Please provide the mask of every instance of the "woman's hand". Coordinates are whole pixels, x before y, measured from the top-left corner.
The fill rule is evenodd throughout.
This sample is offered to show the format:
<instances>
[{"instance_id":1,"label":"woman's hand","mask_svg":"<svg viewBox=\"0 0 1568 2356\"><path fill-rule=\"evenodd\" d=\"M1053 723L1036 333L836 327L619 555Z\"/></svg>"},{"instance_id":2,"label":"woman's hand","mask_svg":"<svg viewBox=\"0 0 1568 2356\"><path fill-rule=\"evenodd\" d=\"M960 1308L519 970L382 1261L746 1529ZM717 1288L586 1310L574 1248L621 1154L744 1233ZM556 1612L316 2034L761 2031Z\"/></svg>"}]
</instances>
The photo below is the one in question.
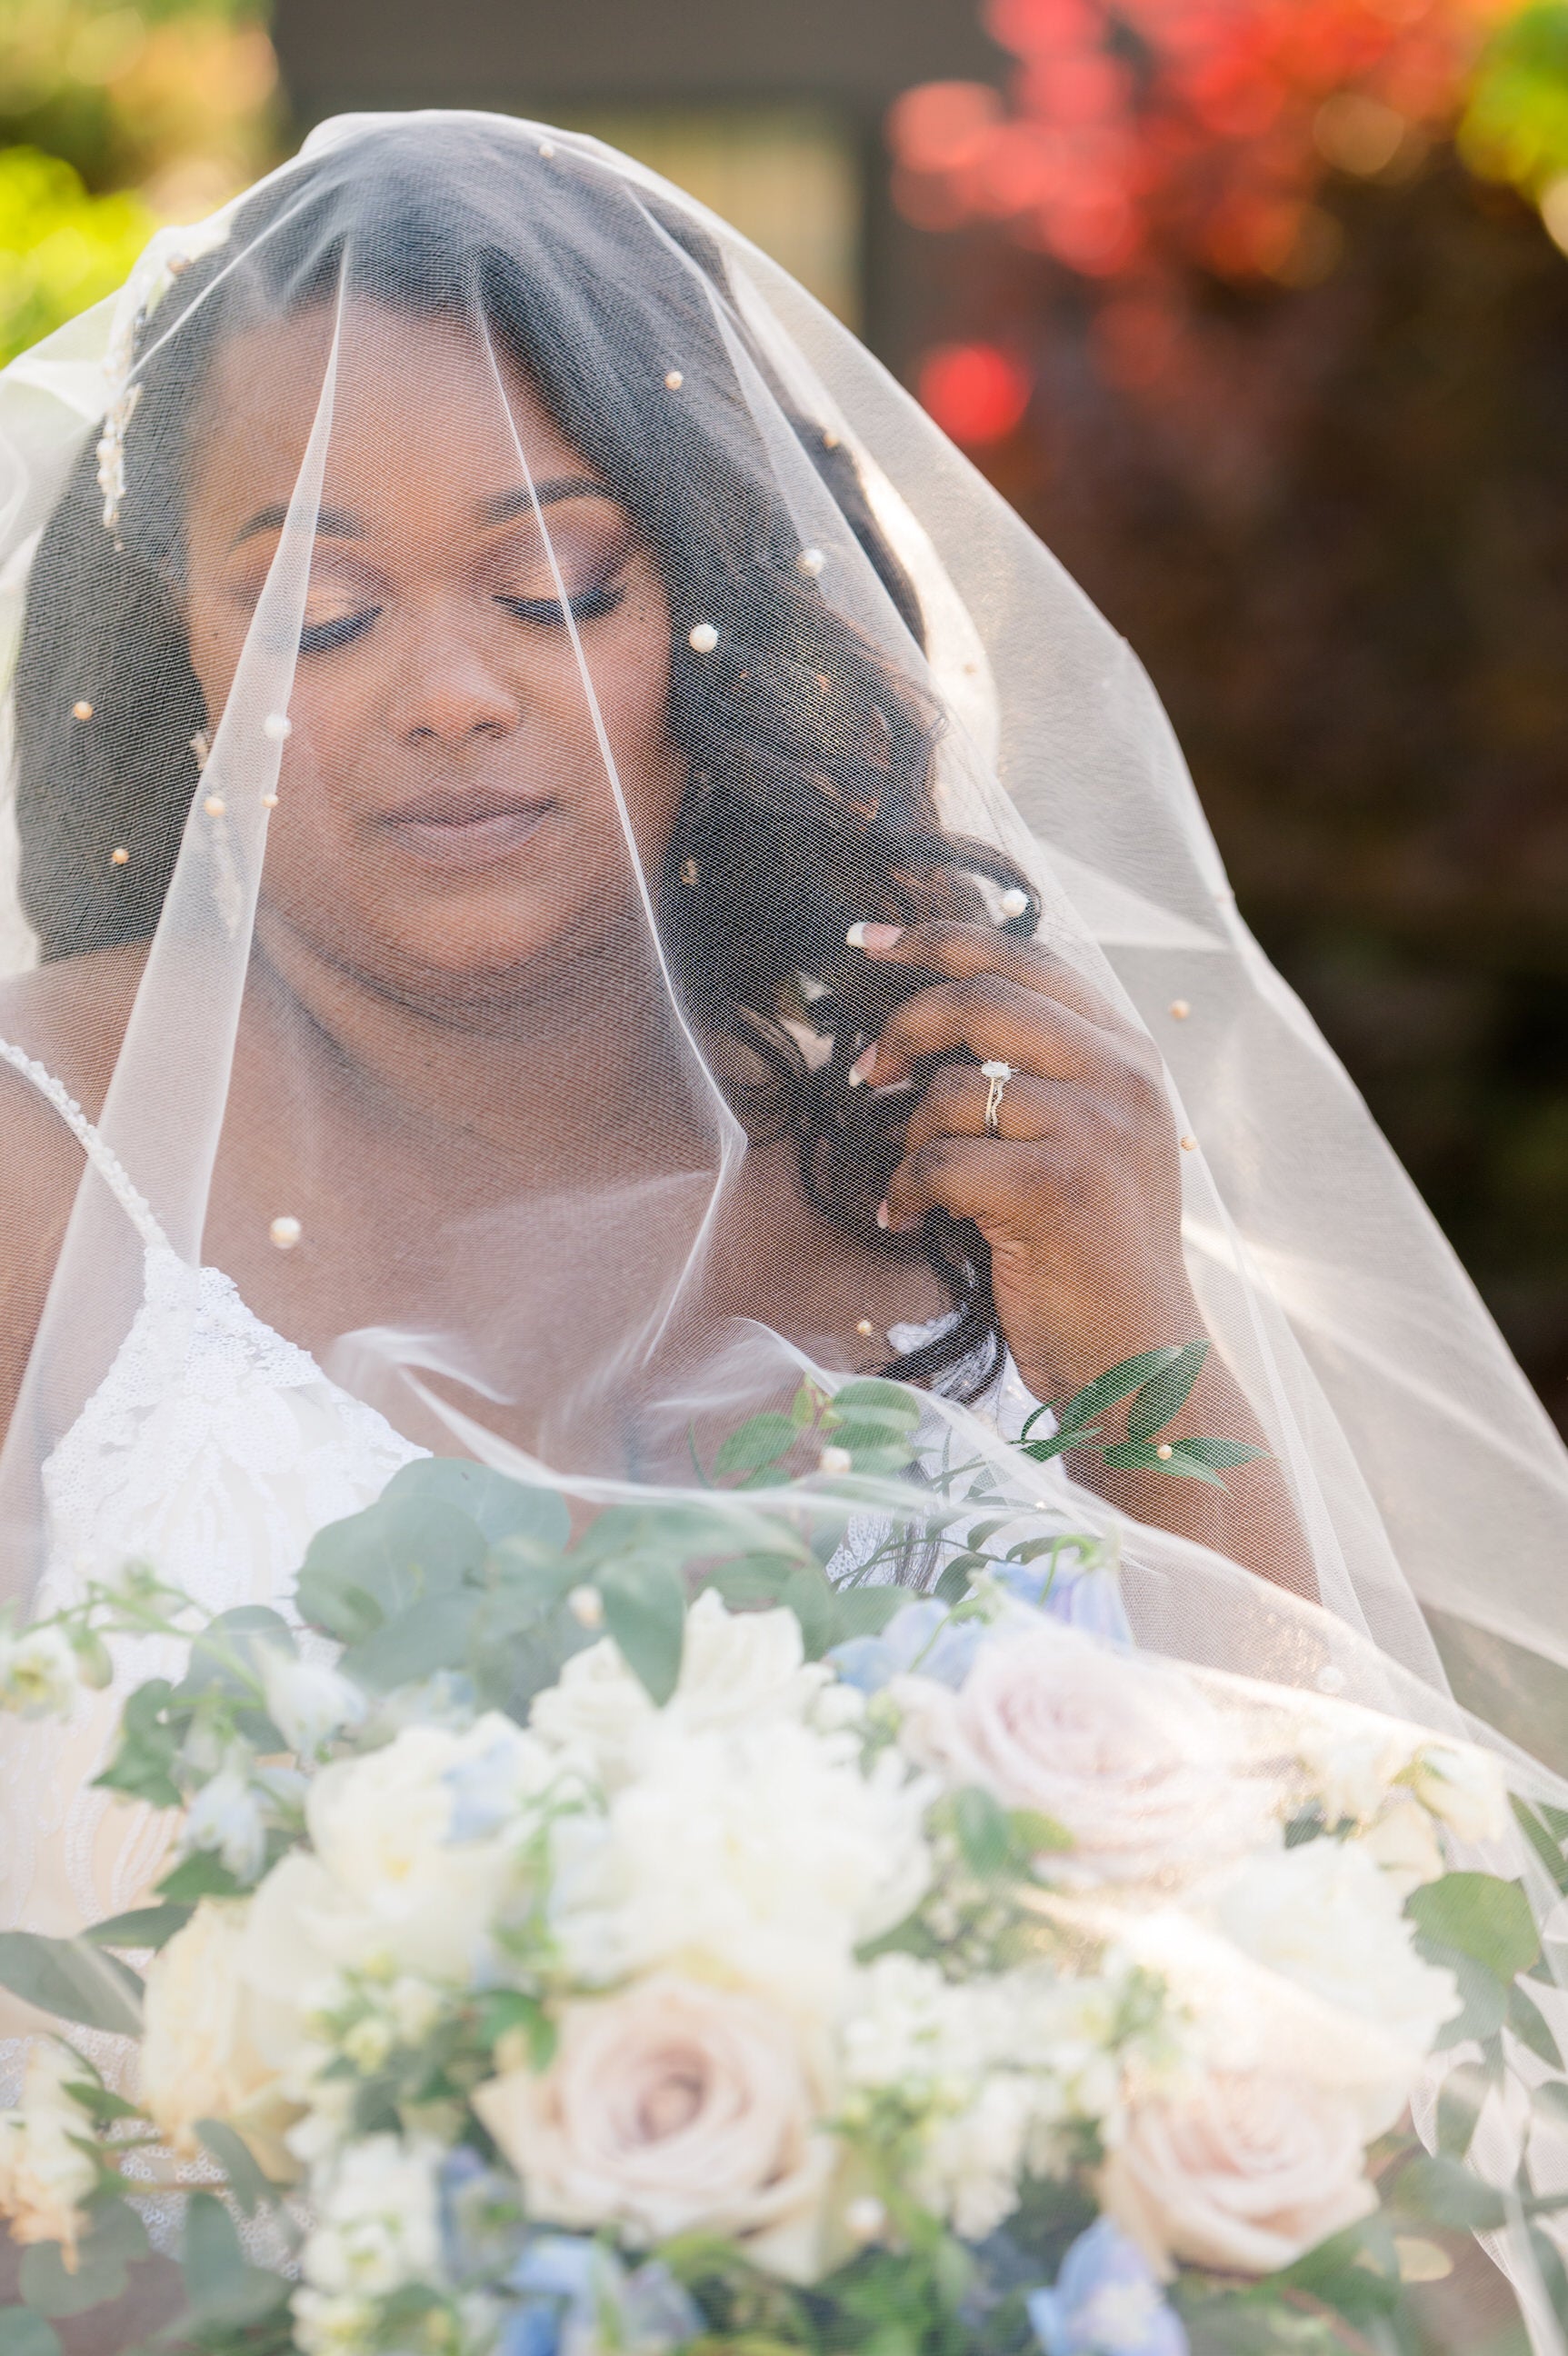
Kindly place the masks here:
<instances>
[{"instance_id":1,"label":"woman's hand","mask_svg":"<svg viewBox=\"0 0 1568 2356\"><path fill-rule=\"evenodd\" d=\"M893 1235L914 1232L933 1207L975 1223L991 1251L993 1288L1002 1329L1025 1382L1038 1398L1062 1400L1112 1365L1144 1350L1200 1338L1205 1327L1186 1272L1181 1242L1180 1142L1154 1043L1044 946L979 925L933 922L905 928L866 923L850 937L872 958L946 976L901 1003L852 1069L851 1082L883 1087L911 1080L922 1062L964 1051L978 1061L940 1061L914 1110L879 1219ZM1217 1546L1297 1589L1305 1577L1299 1531L1275 1467L1256 1465L1231 1475L1244 1498L1165 1474L1112 1472L1095 1457L1076 1458L1081 1474L1139 1516ZM1213 1352L1170 1438L1200 1430L1258 1443L1262 1434L1236 1386ZM978 1064L994 1059L1011 1067L989 1132L985 1118L990 1085Z\"/></svg>"}]
</instances>

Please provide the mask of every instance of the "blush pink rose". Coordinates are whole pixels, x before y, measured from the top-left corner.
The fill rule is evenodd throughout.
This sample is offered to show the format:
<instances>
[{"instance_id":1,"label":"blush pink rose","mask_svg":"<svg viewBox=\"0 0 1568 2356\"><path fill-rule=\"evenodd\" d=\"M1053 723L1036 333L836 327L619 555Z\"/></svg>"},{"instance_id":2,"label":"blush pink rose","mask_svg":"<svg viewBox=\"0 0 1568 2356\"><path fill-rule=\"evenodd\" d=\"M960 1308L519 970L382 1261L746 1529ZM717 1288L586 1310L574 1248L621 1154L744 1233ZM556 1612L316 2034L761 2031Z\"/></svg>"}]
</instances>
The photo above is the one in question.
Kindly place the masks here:
<instances>
[{"instance_id":1,"label":"blush pink rose","mask_svg":"<svg viewBox=\"0 0 1568 2356\"><path fill-rule=\"evenodd\" d=\"M788 2279L809 2281L819 2272L825 2193L833 2157L831 2140L818 2131L819 2104L795 2033L784 2016L748 1995L659 1973L607 1998L565 2007L555 2057L543 2074L515 2069L477 2089L473 2106L522 2180L530 2214L551 2222L588 2229L613 2224L650 2244L693 2229L735 2238L757 2265Z\"/></svg>"},{"instance_id":2,"label":"blush pink rose","mask_svg":"<svg viewBox=\"0 0 1568 2356\"><path fill-rule=\"evenodd\" d=\"M1273 1794L1239 1772L1226 1724L1200 1688L1176 1667L1111 1650L1068 1628L1044 1628L985 1644L959 1692L917 1675L894 1680L891 1690L903 1713L903 1747L950 1783L978 1784L1007 1808L1029 1809L1052 1819L1073 1837L1072 1853L1050 1860L1053 1878L1086 1882L1123 1882L1211 1867L1245 1853L1267 1832Z\"/></svg>"},{"instance_id":3,"label":"blush pink rose","mask_svg":"<svg viewBox=\"0 0 1568 2356\"><path fill-rule=\"evenodd\" d=\"M1273 2272L1373 2211L1378 2197L1364 2173L1364 2149L1357 2109L1347 2097L1301 2082L1260 2074L1213 2076L1181 2096L1147 2102L1132 2112L1123 2138L1101 2173L1100 2194L1104 2209L1157 2265L1175 2259L1253 2276Z\"/></svg>"}]
</instances>

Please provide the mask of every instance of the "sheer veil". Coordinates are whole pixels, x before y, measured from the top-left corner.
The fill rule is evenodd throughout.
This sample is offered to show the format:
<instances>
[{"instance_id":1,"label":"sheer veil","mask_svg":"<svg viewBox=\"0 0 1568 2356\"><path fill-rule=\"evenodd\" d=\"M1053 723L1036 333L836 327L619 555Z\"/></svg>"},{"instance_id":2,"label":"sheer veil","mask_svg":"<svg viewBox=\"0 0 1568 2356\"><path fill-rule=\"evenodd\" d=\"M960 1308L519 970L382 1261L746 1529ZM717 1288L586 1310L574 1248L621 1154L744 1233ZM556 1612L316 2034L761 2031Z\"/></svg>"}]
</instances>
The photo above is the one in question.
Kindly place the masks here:
<instances>
[{"instance_id":1,"label":"sheer veil","mask_svg":"<svg viewBox=\"0 0 1568 2356\"><path fill-rule=\"evenodd\" d=\"M619 1494L633 1472L608 1440L631 1393L673 1427L766 1397L781 1364L832 1363L822 1314L729 1317L706 1333L693 1309L735 1257L726 1221L748 1182L746 1105L793 1058L830 1226L865 1237L839 1097L858 1035L843 928L883 913L931 801L970 904L1001 921L1011 876L1026 879L1028 929L1148 1030L1163 1059L1181 1134L1186 1255L1207 1323L1286 1476L1326 1612L1271 1594L1186 1542L1137 1526L1124 1539L1133 1622L1168 1650L1290 1680L1344 1644L1352 1683L1443 1709L1448 1687L1526 1746L1550 1751L1552 1675L1568 1667L1568 1622L1559 1601L1568 1458L1469 1284L1308 1015L1247 934L1168 723L1138 661L1015 515L855 340L767 258L676 190L595 141L520 121L440 112L335 121L260 187L197 230L161 231L127 287L0 376L0 564L16 670L5 1036L93 1111L103 1149L76 1191L2 1468L10 1584L25 1592L48 1561L48 1468L136 1326L149 1234L188 1271L213 1261L270 1326L416 1442L566 1474L587 1494ZM594 954L613 1033L638 1004L645 1095L564 1192L499 1178L493 1126L443 1159L422 1132L383 1203L385 1103L355 1102L364 1157L351 1172L321 1160L344 1087L336 993L363 949L295 862L281 937L256 948L257 894L329 756L312 648L375 599L356 542L326 521L340 454L395 434L468 437L476 484L511 475L532 603L564 609L552 706L575 767L602 775L604 887L571 922L607 926ZM593 532L540 475L518 412L528 385L652 546L669 606L670 692L692 778L665 851L625 774L639 721L596 654ZM168 628L204 557L183 529L180 485L225 463L213 404L250 398L224 353L293 333L288 493L262 532L218 712ZM386 1011L418 994L393 975L356 1034L393 1095L435 1052L420 1014L395 1050ZM424 373L399 375L396 318L435 322L465 392L448 413ZM763 937L777 968L762 1023L703 962L753 955ZM460 1027L474 1087L506 1097L505 1060L476 1012ZM18 1123L46 1120L22 1073L4 1081ZM743 819L754 868L725 867L724 824ZM340 584L311 620L327 543ZM363 919L403 955L391 904ZM90 1044L107 1006L121 1008L106 1057ZM526 1441L503 1408L542 1398ZM305 937L317 961L303 992L289 963Z\"/></svg>"}]
</instances>

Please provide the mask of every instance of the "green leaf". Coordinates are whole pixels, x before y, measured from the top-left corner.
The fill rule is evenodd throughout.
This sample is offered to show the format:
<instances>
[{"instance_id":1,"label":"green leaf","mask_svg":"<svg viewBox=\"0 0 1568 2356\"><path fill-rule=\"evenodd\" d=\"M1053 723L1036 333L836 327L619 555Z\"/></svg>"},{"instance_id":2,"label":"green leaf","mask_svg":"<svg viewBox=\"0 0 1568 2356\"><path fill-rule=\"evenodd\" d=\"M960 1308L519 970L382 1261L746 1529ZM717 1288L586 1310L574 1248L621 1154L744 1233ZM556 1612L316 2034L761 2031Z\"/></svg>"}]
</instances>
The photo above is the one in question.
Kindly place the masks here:
<instances>
[{"instance_id":1,"label":"green leaf","mask_svg":"<svg viewBox=\"0 0 1568 2356\"><path fill-rule=\"evenodd\" d=\"M628 1665L660 1708L671 1698L678 1681L683 1648L685 1593L679 1573L668 1562L634 1560L604 1566L595 1581L604 1601L607 1626Z\"/></svg>"},{"instance_id":2,"label":"green leaf","mask_svg":"<svg viewBox=\"0 0 1568 2356\"><path fill-rule=\"evenodd\" d=\"M303 1617L345 1643L360 1643L426 1594L452 1590L480 1576L488 1550L484 1535L471 1515L439 1496L385 1497L360 1514L325 1526L311 1542L296 1586L296 1600Z\"/></svg>"},{"instance_id":3,"label":"green leaf","mask_svg":"<svg viewBox=\"0 0 1568 2356\"><path fill-rule=\"evenodd\" d=\"M152 1679L138 1687L127 1698L122 1710L120 1741L109 1764L94 1780L95 1786L122 1792L160 1809L182 1805L183 1795L170 1772L182 1739L182 1726L170 1724L165 1715L173 1698L174 1687L168 1679Z\"/></svg>"},{"instance_id":4,"label":"green leaf","mask_svg":"<svg viewBox=\"0 0 1568 2356\"><path fill-rule=\"evenodd\" d=\"M180 2263L191 2314L185 2326L239 2325L258 2321L283 2303L290 2293L290 2285L281 2277L247 2263L232 2220L221 2201L209 2192L189 2194Z\"/></svg>"},{"instance_id":5,"label":"green leaf","mask_svg":"<svg viewBox=\"0 0 1568 2356\"><path fill-rule=\"evenodd\" d=\"M889 1380L872 1377L845 1382L832 1394L831 1408L833 1419L861 1423L879 1423L890 1430L908 1435L918 1426L923 1410L919 1395L909 1387Z\"/></svg>"},{"instance_id":6,"label":"green leaf","mask_svg":"<svg viewBox=\"0 0 1568 2356\"><path fill-rule=\"evenodd\" d=\"M553 2057L557 2040L556 2028L538 1999L519 1990L499 1989L487 1992L479 2000L479 2035L491 2047L504 2035L521 2030L528 2041L531 2065L537 2072L545 2070Z\"/></svg>"},{"instance_id":7,"label":"green leaf","mask_svg":"<svg viewBox=\"0 0 1568 2356\"><path fill-rule=\"evenodd\" d=\"M1271 2279L1270 2284L1287 2285L1311 2295L1346 2318L1354 2326L1363 2326L1392 2312L1401 2297L1399 2263L1392 2233L1384 2215L1379 2212L1329 2237Z\"/></svg>"},{"instance_id":8,"label":"green leaf","mask_svg":"<svg viewBox=\"0 0 1568 2356\"><path fill-rule=\"evenodd\" d=\"M1436 2118L1436 2140L1441 2156L1462 2161L1470 2147L1482 2107L1494 2082L1492 2072L1481 2064L1467 2062L1455 2066L1444 2078L1439 2094Z\"/></svg>"},{"instance_id":9,"label":"green leaf","mask_svg":"<svg viewBox=\"0 0 1568 2356\"><path fill-rule=\"evenodd\" d=\"M1541 1817L1518 1794L1509 1794L1512 1811L1541 1864L1560 1892L1568 1894L1568 1866L1559 1844Z\"/></svg>"},{"instance_id":10,"label":"green leaf","mask_svg":"<svg viewBox=\"0 0 1568 2356\"><path fill-rule=\"evenodd\" d=\"M213 2118L195 2121L195 2130L201 2142L224 2172L230 2190L247 2217L254 2213L258 2206L276 2201L279 2190L266 2178L245 2142L229 2124Z\"/></svg>"},{"instance_id":11,"label":"green leaf","mask_svg":"<svg viewBox=\"0 0 1568 2356\"><path fill-rule=\"evenodd\" d=\"M800 1434L789 1416L772 1412L756 1415L733 1430L720 1445L710 1468L715 1478L725 1478L775 1465L790 1452L799 1440Z\"/></svg>"},{"instance_id":12,"label":"green leaf","mask_svg":"<svg viewBox=\"0 0 1568 2356\"><path fill-rule=\"evenodd\" d=\"M950 1608L962 1601L969 1590L974 1569L984 1567L976 1564L973 1558L965 1556L947 1564L937 1580L934 1591L937 1599Z\"/></svg>"},{"instance_id":13,"label":"green leaf","mask_svg":"<svg viewBox=\"0 0 1568 2356\"><path fill-rule=\"evenodd\" d=\"M1405 1913L1429 1936L1474 1958L1506 1983L1533 1965L1541 1954L1539 1935L1522 1884L1479 1872L1452 1872L1413 1891L1406 1901Z\"/></svg>"},{"instance_id":14,"label":"green leaf","mask_svg":"<svg viewBox=\"0 0 1568 2356\"><path fill-rule=\"evenodd\" d=\"M1187 1344L1168 1365L1140 1387L1126 1417L1127 1436L1133 1440L1147 1440L1174 1419L1188 1398L1211 1347L1207 1338Z\"/></svg>"},{"instance_id":15,"label":"green leaf","mask_svg":"<svg viewBox=\"0 0 1568 2356\"><path fill-rule=\"evenodd\" d=\"M192 1904L167 1903L156 1906L135 1909L87 1927L80 1936L98 1946L159 1950L189 1921L194 1909Z\"/></svg>"},{"instance_id":16,"label":"green leaf","mask_svg":"<svg viewBox=\"0 0 1568 2356\"><path fill-rule=\"evenodd\" d=\"M1508 2029L1533 2053L1551 2067L1561 2070L1564 2065L1557 2040L1535 2002L1518 1983L1509 1987L1506 2018Z\"/></svg>"},{"instance_id":17,"label":"green leaf","mask_svg":"<svg viewBox=\"0 0 1568 2356\"><path fill-rule=\"evenodd\" d=\"M45 2012L86 2027L131 2035L140 2035L143 1982L130 1967L82 1940L54 1940L24 1931L0 1933L0 1983Z\"/></svg>"},{"instance_id":18,"label":"green leaf","mask_svg":"<svg viewBox=\"0 0 1568 2356\"><path fill-rule=\"evenodd\" d=\"M1058 1822L1038 1811L1020 1808L1008 1812L1008 1822L1012 1846L1015 1856L1028 1861L1042 1854L1069 1852L1076 1845L1073 1834Z\"/></svg>"},{"instance_id":19,"label":"green leaf","mask_svg":"<svg viewBox=\"0 0 1568 2356\"><path fill-rule=\"evenodd\" d=\"M369 1636L348 1649L338 1664L345 1675L371 1692L386 1692L444 1670L465 1667L470 1657L470 1641L475 1621L486 1599L478 1590L469 1589L424 1596L385 1622Z\"/></svg>"},{"instance_id":20,"label":"green leaf","mask_svg":"<svg viewBox=\"0 0 1568 2356\"><path fill-rule=\"evenodd\" d=\"M0 2356L59 2356L60 2342L58 2335L43 2316L27 2306L0 2307Z\"/></svg>"},{"instance_id":21,"label":"green leaf","mask_svg":"<svg viewBox=\"0 0 1568 2356\"><path fill-rule=\"evenodd\" d=\"M832 1643L839 1644L855 1636L878 1634L908 1600L907 1591L892 1586L852 1586L833 1590L833 1620Z\"/></svg>"},{"instance_id":22,"label":"green leaf","mask_svg":"<svg viewBox=\"0 0 1568 2356\"><path fill-rule=\"evenodd\" d=\"M225 1867L214 1851L197 1851L176 1865L156 1885L157 1892L170 1903L191 1906L204 1897L226 1898L246 1896L248 1888Z\"/></svg>"},{"instance_id":23,"label":"green leaf","mask_svg":"<svg viewBox=\"0 0 1568 2356\"><path fill-rule=\"evenodd\" d=\"M565 1547L571 1536L571 1515L563 1495L553 1488L518 1482L468 1459L431 1458L415 1460L394 1474L379 1502L397 1505L430 1499L455 1507L472 1519L492 1548L515 1536L556 1551Z\"/></svg>"},{"instance_id":24,"label":"green leaf","mask_svg":"<svg viewBox=\"0 0 1568 2356\"><path fill-rule=\"evenodd\" d=\"M1172 1366L1183 1355L1180 1345L1168 1345L1123 1360L1081 1389L1056 1411L1059 1434L1079 1431L1126 1396L1136 1391Z\"/></svg>"},{"instance_id":25,"label":"green leaf","mask_svg":"<svg viewBox=\"0 0 1568 2356\"><path fill-rule=\"evenodd\" d=\"M294 1632L277 1612L260 1604L236 1607L217 1616L193 1642L188 1673L173 1697L177 1705L210 1693L225 1693L243 1700L254 1700L252 1686L229 1665L233 1656L259 1681L261 1655L266 1650L280 1651L294 1658L298 1652Z\"/></svg>"},{"instance_id":26,"label":"green leaf","mask_svg":"<svg viewBox=\"0 0 1568 2356\"><path fill-rule=\"evenodd\" d=\"M1012 1858L1013 1845L1007 1814L991 1794L980 1787L971 1786L959 1790L952 1798L953 1826L965 1863L979 1879L991 1879L1004 1871Z\"/></svg>"},{"instance_id":27,"label":"green leaf","mask_svg":"<svg viewBox=\"0 0 1568 2356\"><path fill-rule=\"evenodd\" d=\"M1473 2040L1484 2044L1498 2036L1507 2013L1509 1986L1474 1958L1456 1949L1418 1935L1414 1944L1424 1960L1454 1973L1462 2001L1462 2011L1440 2029L1436 2050L1446 2051Z\"/></svg>"},{"instance_id":28,"label":"green leaf","mask_svg":"<svg viewBox=\"0 0 1568 2356\"><path fill-rule=\"evenodd\" d=\"M1421 2154L1411 2160L1395 2179L1391 2198L1395 2211L1442 2227L1471 2231L1491 2230L1505 2222L1507 2209L1503 2196L1458 2162L1444 2157Z\"/></svg>"},{"instance_id":29,"label":"green leaf","mask_svg":"<svg viewBox=\"0 0 1568 2356\"><path fill-rule=\"evenodd\" d=\"M1530 2249L1559 2326L1568 2328L1568 2272L1561 2254L1552 2239L1539 2228L1532 2225L1528 2229Z\"/></svg>"},{"instance_id":30,"label":"green leaf","mask_svg":"<svg viewBox=\"0 0 1568 2356\"><path fill-rule=\"evenodd\" d=\"M124 2201L109 2196L91 2204L91 2225L79 2244L76 2270L67 2271L59 2243L35 2244L23 2250L18 2273L18 2287L27 2305L51 2319L78 2315L122 2296L126 2288L126 2266L147 2254L147 2239L141 2219Z\"/></svg>"}]
</instances>

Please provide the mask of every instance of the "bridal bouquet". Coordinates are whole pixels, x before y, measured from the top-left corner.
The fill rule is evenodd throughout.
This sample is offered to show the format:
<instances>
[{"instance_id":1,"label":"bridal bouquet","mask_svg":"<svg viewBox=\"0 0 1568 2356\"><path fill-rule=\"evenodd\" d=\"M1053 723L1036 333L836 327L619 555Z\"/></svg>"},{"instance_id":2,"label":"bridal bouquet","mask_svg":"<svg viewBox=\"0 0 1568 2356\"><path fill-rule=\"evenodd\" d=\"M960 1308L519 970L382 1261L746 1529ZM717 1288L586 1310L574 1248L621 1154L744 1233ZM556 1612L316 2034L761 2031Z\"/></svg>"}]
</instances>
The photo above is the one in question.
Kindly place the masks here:
<instances>
[{"instance_id":1,"label":"bridal bouquet","mask_svg":"<svg viewBox=\"0 0 1568 2356\"><path fill-rule=\"evenodd\" d=\"M1455 1847L1502 1834L1509 1801L1492 1757L1333 1698L1203 1673L1135 1652L1118 1633L1103 1542L976 1512L976 1487L931 1500L945 1547L938 1592L827 1580L848 1511L908 1462L917 1401L871 1382L746 1425L720 1451L714 1495L609 1509L575 1535L560 1498L450 1460L410 1465L370 1511L319 1534L298 1580L297 1622L250 1608L206 1622L145 1565L5 1644L0 1690L12 1708L59 1708L107 1674L106 1634L177 1641L181 1660L131 1696L107 1786L168 1816L169 1859L154 1903L68 1941L0 1937L0 1977L62 2023L34 2047L19 2108L0 2118L0 2206L22 2245L21 2305L0 2313L0 2351L48 2356L58 2319L119 2295L161 2185L181 2187L187 2311L163 2344L311 2355L570 2356L865 2351L867 2356L1180 2356L1184 2350L1419 2350L1421 2286L1447 2273L1455 2233L1511 2222L1552 2288L1563 2278L1525 2134L1507 2182L1486 2183L1463 2157L1521 2047L1532 2056L1541 2117L1565 2110L1538 1934L1520 1885L1455 1865ZM1563 1882L1564 1820L1525 1810L1530 1838ZM1434 2153L1409 2131L1412 2094L1440 2083ZM136 2040L122 2068L105 2029Z\"/></svg>"}]
</instances>

